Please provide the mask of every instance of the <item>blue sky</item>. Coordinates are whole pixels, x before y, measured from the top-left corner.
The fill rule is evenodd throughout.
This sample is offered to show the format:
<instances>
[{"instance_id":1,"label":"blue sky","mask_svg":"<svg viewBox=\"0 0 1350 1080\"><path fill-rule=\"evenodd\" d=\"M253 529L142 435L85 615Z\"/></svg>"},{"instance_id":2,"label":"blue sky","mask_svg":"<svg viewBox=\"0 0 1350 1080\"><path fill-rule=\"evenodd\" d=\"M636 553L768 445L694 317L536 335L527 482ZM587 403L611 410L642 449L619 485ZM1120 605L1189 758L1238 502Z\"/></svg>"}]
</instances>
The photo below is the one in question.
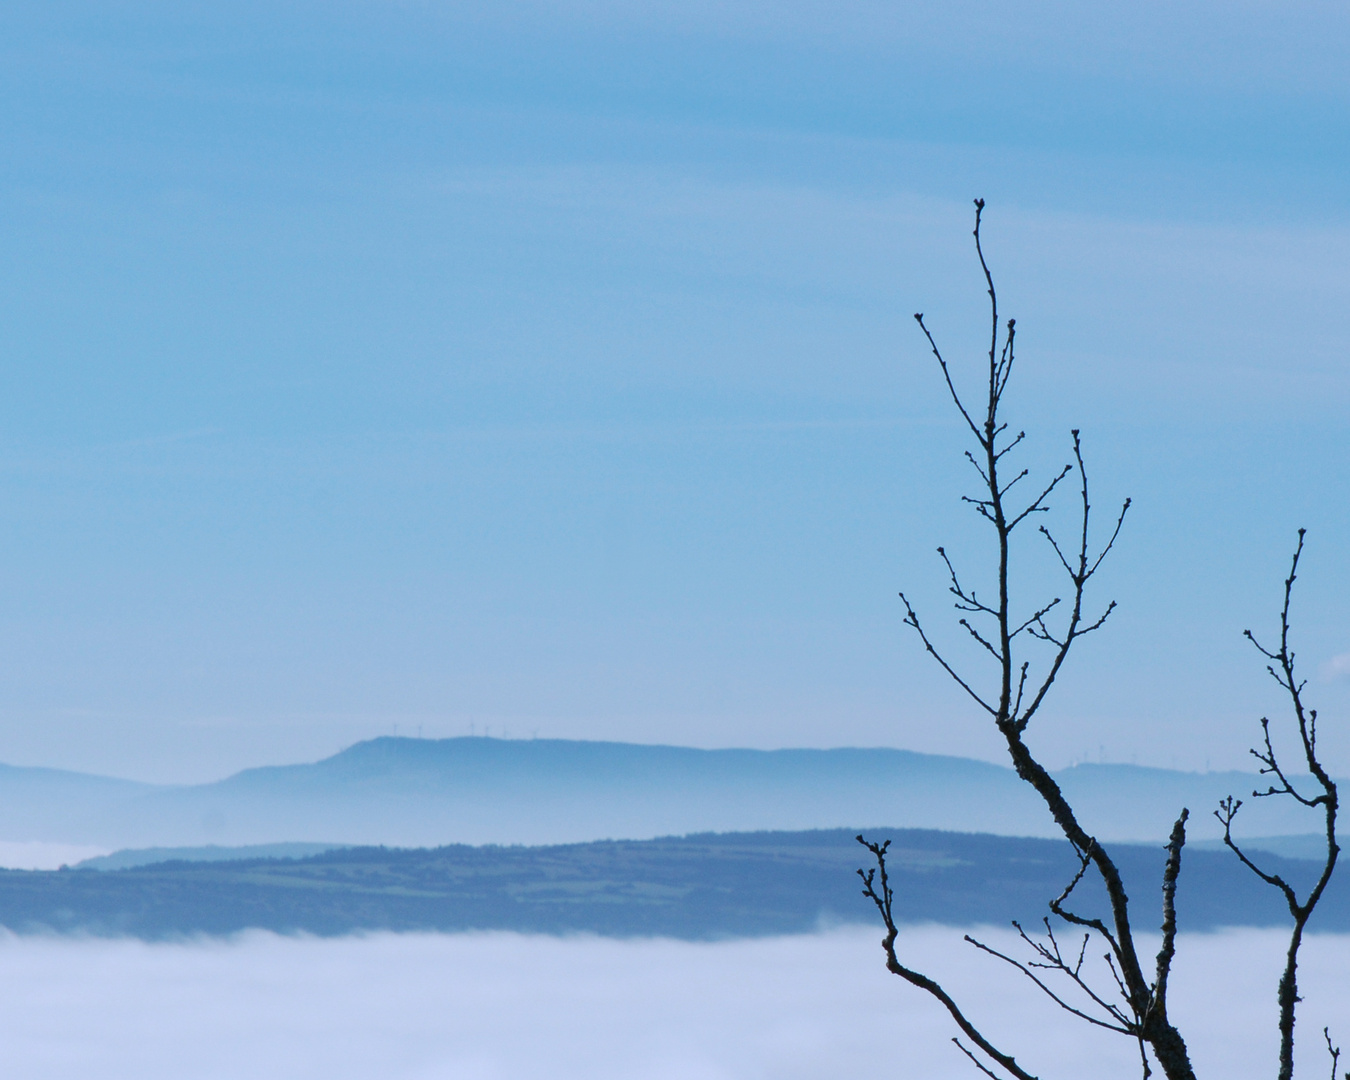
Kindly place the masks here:
<instances>
[{"instance_id":1,"label":"blue sky","mask_svg":"<svg viewBox=\"0 0 1350 1080\"><path fill-rule=\"evenodd\" d=\"M1084 647L1036 737L1049 762L1104 758L1197 768L1240 765L1260 714L1280 709L1239 632L1271 626L1295 528L1310 528L1297 628L1312 692L1330 722L1350 707L1345 430L1350 394L1344 314L1350 307L1350 16L1333 4L1074 4L544 3L11 3L0 18L0 210L8 256L0 266L0 759L160 779L204 779L260 762L312 759L375 733L547 735L720 746L889 745L999 759L999 744L905 637L896 591L907 589L936 623L945 602L932 548L943 542L978 565L980 536L959 503L961 435L910 315L919 309L961 363L977 364L983 299L969 240L972 196L987 198L987 247L1022 345L1012 419L1030 433L1029 465L1057 466L1071 426L1083 427L1099 507L1131 495L1131 520L1099 595L1122 603L1113 626ZM1350 768L1350 735L1327 727L1327 749Z\"/></svg>"}]
</instances>

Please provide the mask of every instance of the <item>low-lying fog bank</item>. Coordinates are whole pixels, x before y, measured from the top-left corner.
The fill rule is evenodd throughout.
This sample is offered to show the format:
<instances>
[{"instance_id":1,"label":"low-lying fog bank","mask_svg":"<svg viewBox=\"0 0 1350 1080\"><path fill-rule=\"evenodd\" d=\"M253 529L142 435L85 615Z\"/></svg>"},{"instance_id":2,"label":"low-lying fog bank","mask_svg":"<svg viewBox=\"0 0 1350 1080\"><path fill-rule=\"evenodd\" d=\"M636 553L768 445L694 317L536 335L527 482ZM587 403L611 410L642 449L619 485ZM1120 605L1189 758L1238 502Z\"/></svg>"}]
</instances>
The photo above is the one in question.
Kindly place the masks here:
<instances>
[{"instance_id":1,"label":"low-lying fog bank","mask_svg":"<svg viewBox=\"0 0 1350 1080\"><path fill-rule=\"evenodd\" d=\"M73 865L89 859L104 857L110 854L110 848L103 846L42 841L0 841L0 869L31 870L55 870L64 865Z\"/></svg>"},{"instance_id":2,"label":"low-lying fog bank","mask_svg":"<svg viewBox=\"0 0 1350 1080\"><path fill-rule=\"evenodd\" d=\"M849 928L815 935L709 944L511 935L386 935L320 941L251 933L232 941L151 945L132 941L8 938L0 940L0 1045L7 1074L35 1080L97 1076L104 1080L282 1078L289 1080L411 1080L415 1078L597 1080L787 1080L867 1074L966 1080L975 1073L951 1044L952 1026L928 1000L880 968L879 932ZM1189 1033L1200 1075L1229 1078L1272 1075L1275 983L1284 938L1276 932L1246 930L1181 938L1174 984L1174 1015ZM1044 1077L1137 1078L1138 1060L1128 1040L1060 1020L1055 1009L947 928L908 930L902 948L916 965L942 977L1020 1060ZM1350 1047L1350 936L1316 936L1307 945L1300 1033L1307 1075L1324 1076L1323 1023ZM1016 947L1007 931L984 934L1006 950Z\"/></svg>"}]
</instances>

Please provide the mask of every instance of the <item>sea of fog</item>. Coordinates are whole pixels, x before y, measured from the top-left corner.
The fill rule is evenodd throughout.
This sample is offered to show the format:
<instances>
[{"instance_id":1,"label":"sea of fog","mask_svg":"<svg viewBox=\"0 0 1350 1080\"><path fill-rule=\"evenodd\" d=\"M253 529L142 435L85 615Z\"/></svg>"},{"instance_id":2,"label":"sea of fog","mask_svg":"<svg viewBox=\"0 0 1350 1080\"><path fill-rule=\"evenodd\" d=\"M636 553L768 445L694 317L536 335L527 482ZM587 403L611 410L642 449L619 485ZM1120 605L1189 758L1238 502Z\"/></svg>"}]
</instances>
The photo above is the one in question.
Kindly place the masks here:
<instances>
[{"instance_id":1,"label":"sea of fog","mask_svg":"<svg viewBox=\"0 0 1350 1080\"><path fill-rule=\"evenodd\" d=\"M803 936L706 944L511 935L392 935L323 940L250 933L232 940L149 945L137 941L6 937L0 943L0 1073L35 1080L50 1078L385 1080L421 1078L552 1080L818 1080L857 1075L969 1080L978 1075L951 1044L952 1025L922 994L883 972L877 932L853 928ZM1189 1033L1200 1075L1228 1079L1273 1076L1275 982L1283 943L1279 933L1245 930L1180 939L1173 1013ZM1128 1040L1061 1019L1036 993L943 927L906 931L901 950L914 964L942 977L990 1031L1042 1078L1138 1077L1138 1059ZM1307 942L1301 1029L1305 1076L1328 1075L1320 1028L1328 1022L1350 1048L1350 936L1318 936ZM997 929L981 935L1004 948L1015 948L1010 934Z\"/></svg>"}]
</instances>

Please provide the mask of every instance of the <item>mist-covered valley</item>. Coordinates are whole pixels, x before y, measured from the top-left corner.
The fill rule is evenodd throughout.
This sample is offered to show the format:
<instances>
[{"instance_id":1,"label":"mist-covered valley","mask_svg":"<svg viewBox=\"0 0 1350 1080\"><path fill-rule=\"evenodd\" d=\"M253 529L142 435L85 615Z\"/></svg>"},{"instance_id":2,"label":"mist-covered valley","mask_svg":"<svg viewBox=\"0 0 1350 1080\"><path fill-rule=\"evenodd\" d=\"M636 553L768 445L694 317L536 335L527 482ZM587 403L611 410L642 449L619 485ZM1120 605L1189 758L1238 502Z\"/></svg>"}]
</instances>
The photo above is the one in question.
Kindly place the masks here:
<instances>
[{"instance_id":1,"label":"mist-covered valley","mask_svg":"<svg viewBox=\"0 0 1350 1080\"><path fill-rule=\"evenodd\" d=\"M54 870L0 870L0 1041L6 1073L36 1080L173 1078L177 1080L431 1080L807 1080L887 1069L926 1080L967 1078L971 1065L952 1045L949 1019L929 998L884 972L877 921L854 876L864 854L841 820L896 841L891 856L904 961L940 979L993 1036L1044 1076L1137 1077L1134 1044L1062 1016L1016 972L961 940L966 930L1011 956L1023 949L1007 919L1034 924L1077 865L1065 842L1015 832L1044 832L1003 770L978 762L889 751L713 752L617 744L379 739L315 764L253 771L201 788L157 788L39 770L0 770L0 799L27 814L1 855L17 861L104 849L89 843L201 837L203 807L220 815L217 833L258 844L121 849ZM1182 927L1173 979L1171 1016L1185 1027L1199 1075L1261 1076L1277 1045L1270 1004L1286 939L1278 897L1203 837L1187 850L1178 906ZM1181 799L1199 801L1255 778L1101 766L1060 774L1098 819L1127 837L1150 833ZM1301 974L1303 1031L1338 1022L1350 1009L1350 933L1318 932L1309 939ZM1158 882L1163 850L1157 842L1113 845L1131 889L1146 905ZM809 828L611 840L594 834L652 831L660 826L786 821ZM1311 873L1309 837L1295 834L1253 840L1267 862L1293 877ZM483 806L498 809L494 845L350 846L332 837L482 838ZM1322 932L1350 929L1350 903L1337 883L1319 912ZM913 819L985 824L985 833L912 828ZM1304 1037L1297 1050L1310 1069L1322 1068L1318 1041ZM1076 897L1087 913L1102 899L1088 882ZM554 846L523 843L543 835L588 838ZM898 828L875 824L884 812L906 815Z\"/></svg>"},{"instance_id":2,"label":"mist-covered valley","mask_svg":"<svg viewBox=\"0 0 1350 1080\"><path fill-rule=\"evenodd\" d=\"M1350 777L1350 377L1343 315L1350 307L1350 5L954 0L497 0L7 1L0 21L0 1080L857 1080L1127 1080L1187 1080L1168 1021L1186 1038L1198 1080L1276 1077L1276 989L1296 902L1329 866L1338 777ZM1301 939L1296 1080L1325 1078L1350 1066L1350 867L1344 854ZM1049 929L1150 1048L1067 1016L1017 969L964 939L1030 960L1010 920ZM941 1006L883 968L883 933L1029 1071L972 1064ZM1233 831L1266 880L1224 846L1235 797ZM1273 781L1324 797L1253 797ZM1081 954L1074 919L1100 930ZM1075 914L1042 923L1059 896Z\"/></svg>"},{"instance_id":3,"label":"mist-covered valley","mask_svg":"<svg viewBox=\"0 0 1350 1080\"><path fill-rule=\"evenodd\" d=\"M30 1080L142 1080L149 1076L185 1080L445 1080L807 1080L878 1073L929 1080L968 1080L972 1067L950 1042L951 1023L928 998L883 971L876 929L851 928L796 936L716 943L512 935L375 935L329 940L250 933L233 938L150 945L139 942L6 937L0 940L0 1041L6 1073ZM1139 1076L1137 1050L1129 1040L1062 1019L1020 976L965 944L956 930L914 927L901 937L902 955L939 978L1038 1076L1131 1080ZM1198 1074L1232 1079L1268 1075L1277 1040L1270 1008L1284 940L1276 931L1245 930L1180 938L1171 1011L1188 1033ZM1350 1011L1350 936L1317 936L1309 942L1302 977L1308 1001L1301 1014L1300 1064L1313 1076L1325 1074L1321 1025L1343 1028ZM1016 951L1009 930L980 930L985 942Z\"/></svg>"}]
</instances>

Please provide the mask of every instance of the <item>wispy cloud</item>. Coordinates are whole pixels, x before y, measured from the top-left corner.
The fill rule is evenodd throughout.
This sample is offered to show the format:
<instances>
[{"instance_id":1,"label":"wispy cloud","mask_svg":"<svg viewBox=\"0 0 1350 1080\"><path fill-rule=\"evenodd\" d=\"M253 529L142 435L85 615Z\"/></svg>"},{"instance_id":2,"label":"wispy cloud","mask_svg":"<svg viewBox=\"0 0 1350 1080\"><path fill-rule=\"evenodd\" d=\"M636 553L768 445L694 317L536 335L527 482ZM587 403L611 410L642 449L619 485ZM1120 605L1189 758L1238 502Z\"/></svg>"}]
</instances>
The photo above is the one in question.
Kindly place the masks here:
<instances>
[{"instance_id":1,"label":"wispy cloud","mask_svg":"<svg viewBox=\"0 0 1350 1080\"><path fill-rule=\"evenodd\" d=\"M1334 656L1321 666L1321 675L1325 681L1339 681L1350 679L1350 651Z\"/></svg>"}]
</instances>

